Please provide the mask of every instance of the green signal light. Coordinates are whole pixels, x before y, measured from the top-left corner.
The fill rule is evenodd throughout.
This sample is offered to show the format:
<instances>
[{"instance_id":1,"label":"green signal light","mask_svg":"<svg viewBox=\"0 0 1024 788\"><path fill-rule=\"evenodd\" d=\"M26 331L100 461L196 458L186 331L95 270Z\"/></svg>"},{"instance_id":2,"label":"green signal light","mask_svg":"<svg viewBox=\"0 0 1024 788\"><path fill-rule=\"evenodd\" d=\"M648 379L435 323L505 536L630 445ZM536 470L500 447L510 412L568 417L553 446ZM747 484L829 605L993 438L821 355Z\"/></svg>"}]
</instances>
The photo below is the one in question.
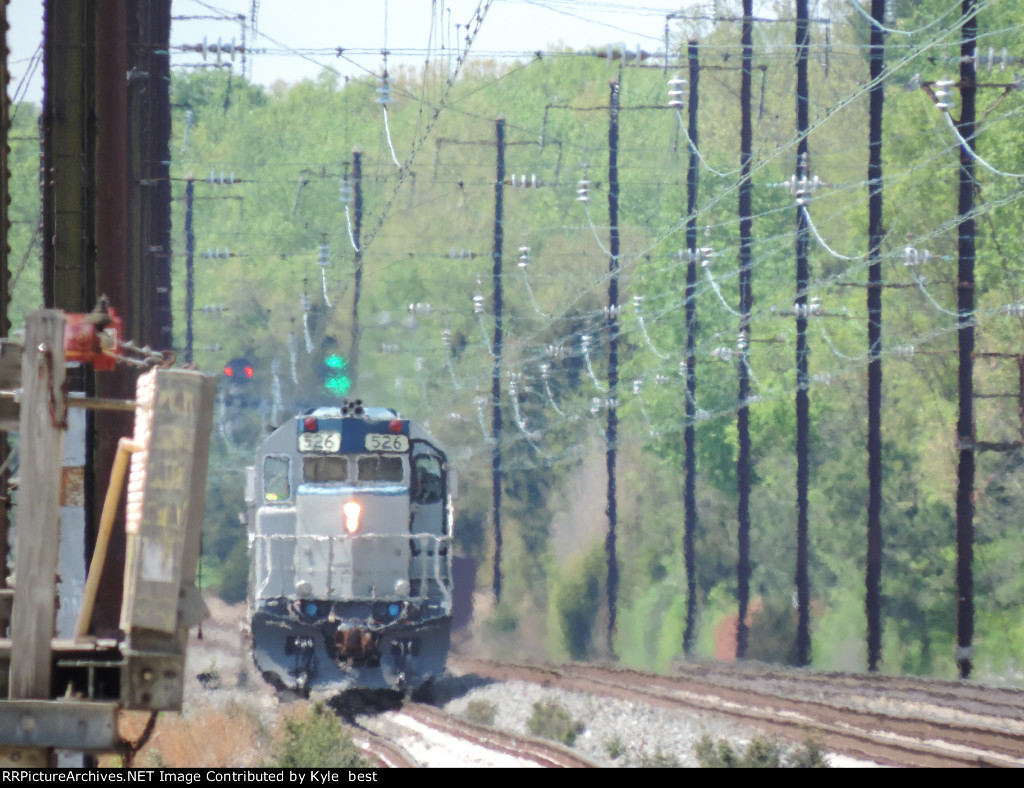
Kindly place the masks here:
<instances>
[{"instance_id":1,"label":"green signal light","mask_svg":"<svg viewBox=\"0 0 1024 788\"><path fill-rule=\"evenodd\" d=\"M351 379L344 373L348 366L347 360L339 354L329 354L323 360L325 371L323 383L323 389L326 393L338 397L342 397L350 391L352 384Z\"/></svg>"}]
</instances>

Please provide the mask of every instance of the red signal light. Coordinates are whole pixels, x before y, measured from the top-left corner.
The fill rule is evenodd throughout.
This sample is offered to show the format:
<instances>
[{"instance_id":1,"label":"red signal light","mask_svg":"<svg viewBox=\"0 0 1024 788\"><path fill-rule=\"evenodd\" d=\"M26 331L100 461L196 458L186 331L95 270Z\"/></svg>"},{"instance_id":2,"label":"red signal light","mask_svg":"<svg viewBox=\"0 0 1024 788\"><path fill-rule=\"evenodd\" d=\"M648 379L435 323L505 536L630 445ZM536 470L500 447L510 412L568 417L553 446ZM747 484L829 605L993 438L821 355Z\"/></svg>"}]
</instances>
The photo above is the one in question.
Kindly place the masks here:
<instances>
[{"instance_id":1,"label":"red signal light","mask_svg":"<svg viewBox=\"0 0 1024 788\"><path fill-rule=\"evenodd\" d=\"M251 379L254 374L254 368L251 366L245 366L244 371L246 377Z\"/></svg>"},{"instance_id":2,"label":"red signal light","mask_svg":"<svg viewBox=\"0 0 1024 788\"><path fill-rule=\"evenodd\" d=\"M232 367L230 366L225 366L223 371L225 376L230 377L234 376L234 371Z\"/></svg>"},{"instance_id":3,"label":"red signal light","mask_svg":"<svg viewBox=\"0 0 1024 788\"><path fill-rule=\"evenodd\" d=\"M318 427L317 418L310 416L306 416L303 421L303 427L306 432L316 432Z\"/></svg>"},{"instance_id":4,"label":"red signal light","mask_svg":"<svg viewBox=\"0 0 1024 788\"><path fill-rule=\"evenodd\" d=\"M401 420L396 419L390 422L389 427L391 433L396 434L400 434L402 430L403 425Z\"/></svg>"}]
</instances>

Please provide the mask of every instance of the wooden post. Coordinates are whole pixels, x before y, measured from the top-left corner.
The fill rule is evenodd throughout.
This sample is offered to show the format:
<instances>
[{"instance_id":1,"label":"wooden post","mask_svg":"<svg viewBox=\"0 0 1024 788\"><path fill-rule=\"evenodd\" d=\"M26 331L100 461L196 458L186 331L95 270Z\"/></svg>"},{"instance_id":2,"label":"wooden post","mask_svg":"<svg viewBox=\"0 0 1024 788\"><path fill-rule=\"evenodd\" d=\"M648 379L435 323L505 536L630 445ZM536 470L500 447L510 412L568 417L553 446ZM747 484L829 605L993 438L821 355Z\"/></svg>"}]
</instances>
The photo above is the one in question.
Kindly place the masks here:
<instances>
[{"instance_id":1,"label":"wooden post","mask_svg":"<svg viewBox=\"0 0 1024 788\"><path fill-rule=\"evenodd\" d=\"M63 432L66 410L63 387L65 376L63 341L64 315L58 310L40 310L28 315L22 364L22 399L20 411L20 485L16 541L15 592L12 625L12 656L9 693L11 699L51 699L51 644L55 628L56 575L59 540L59 495Z\"/></svg>"}]
</instances>

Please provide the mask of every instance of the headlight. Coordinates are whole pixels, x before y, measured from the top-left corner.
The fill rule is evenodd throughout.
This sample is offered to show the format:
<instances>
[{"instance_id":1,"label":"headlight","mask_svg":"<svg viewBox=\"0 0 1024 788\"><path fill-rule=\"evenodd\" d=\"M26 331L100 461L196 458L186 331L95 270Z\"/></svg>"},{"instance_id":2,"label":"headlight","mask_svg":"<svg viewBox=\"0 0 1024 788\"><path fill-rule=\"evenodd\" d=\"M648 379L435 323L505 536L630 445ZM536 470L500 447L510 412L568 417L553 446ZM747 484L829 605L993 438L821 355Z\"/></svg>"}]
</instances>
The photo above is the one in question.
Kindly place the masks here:
<instances>
[{"instance_id":1,"label":"headlight","mask_svg":"<svg viewBox=\"0 0 1024 788\"><path fill-rule=\"evenodd\" d=\"M345 528L349 534L355 534L359 528L360 522L361 507L356 501L351 501L344 504L343 509L345 520Z\"/></svg>"}]
</instances>

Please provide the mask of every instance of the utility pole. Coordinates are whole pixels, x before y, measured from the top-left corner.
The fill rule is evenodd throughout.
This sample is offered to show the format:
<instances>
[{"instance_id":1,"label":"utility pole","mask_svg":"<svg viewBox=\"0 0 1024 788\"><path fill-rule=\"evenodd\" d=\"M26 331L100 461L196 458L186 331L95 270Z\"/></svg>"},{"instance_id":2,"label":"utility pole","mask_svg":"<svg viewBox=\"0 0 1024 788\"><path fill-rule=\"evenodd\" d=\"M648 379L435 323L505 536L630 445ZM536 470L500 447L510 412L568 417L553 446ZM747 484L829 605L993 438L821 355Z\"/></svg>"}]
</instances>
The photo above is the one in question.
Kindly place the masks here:
<instances>
[{"instance_id":1,"label":"utility pole","mask_svg":"<svg viewBox=\"0 0 1024 788\"><path fill-rule=\"evenodd\" d=\"M686 370L686 384L684 442L685 460L684 503L685 514L683 548L687 582L687 605L686 622L683 640L684 653L690 655L693 649L696 625L696 588L695 533L697 528L695 427L696 409L695 336L697 328L696 303L697 258L696 223L698 183L698 117L699 55L697 41L689 41L689 75L688 133L691 141L687 181L687 222L686 237L688 262L685 307L687 333L685 358Z\"/></svg>"},{"instance_id":2,"label":"utility pole","mask_svg":"<svg viewBox=\"0 0 1024 788\"><path fill-rule=\"evenodd\" d=\"M957 295L959 371L958 377L959 409L957 428L957 441L959 454L956 505L957 640L956 659L959 674L962 679L969 678L972 668L972 645L974 624L973 553L974 482L975 476L973 389L975 244L974 199L974 164L976 105L976 78L974 60L977 31L976 0L963 0L960 72L961 114L956 126L961 139L958 214L958 262Z\"/></svg>"},{"instance_id":3,"label":"utility pole","mask_svg":"<svg viewBox=\"0 0 1024 788\"><path fill-rule=\"evenodd\" d=\"M354 184L354 218L352 230L352 240L355 251L354 264L354 289L352 313L352 341L349 357L349 362L354 387L357 381L361 330L358 311L361 294L361 285L363 270L363 258L361 244L361 228L363 209L362 180L362 150L357 147L353 149L353 157L352 176Z\"/></svg>"},{"instance_id":4,"label":"utility pole","mask_svg":"<svg viewBox=\"0 0 1024 788\"><path fill-rule=\"evenodd\" d=\"M185 214L184 219L186 243L186 334L184 358L186 364L191 364L193 360L193 319L195 295L194 274L194 261L195 241L193 225L194 179L191 175L186 180L185 203Z\"/></svg>"},{"instance_id":5,"label":"utility pole","mask_svg":"<svg viewBox=\"0 0 1024 788\"><path fill-rule=\"evenodd\" d=\"M883 472L882 463L881 411L882 393L882 273L881 246L884 236L883 223L882 145L884 86L881 79L884 67L884 38L883 23L886 0L872 0L872 17L870 53L869 157L868 172L869 194L869 262L867 298L868 318L868 469L869 488L867 518L866 599L868 670L873 672L878 670L881 659L881 578L883 538L881 520Z\"/></svg>"},{"instance_id":6,"label":"utility pole","mask_svg":"<svg viewBox=\"0 0 1024 788\"><path fill-rule=\"evenodd\" d=\"M493 306L495 323L492 350L493 359L492 380L492 483L494 542L493 589L496 602L500 602L502 581L501 566L502 536L500 516L501 496L501 441L502 419L500 405L500 381L502 346L502 319L503 299L502 276L503 222L503 192L505 176L505 118L499 117L496 122L496 149L495 214L493 236Z\"/></svg>"},{"instance_id":7,"label":"utility pole","mask_svg":"<svg viewBox=\"0 0 1024 788\"><path fill-rule=\"evenodd\" d=\"M741 83L741 151L740 155L741 171L738 201L740 238L739 261L740 267L739 290L740 317L737 362L738 394L737 428L738 432L737 473L738 507L738 551L737 574L738 619L736 659L745 659L748 645L747 613L749 604L750 565L750 519L749 506L750 484L749 383L748 359L752 302L751 278L752 220L751 193L752 128L751 112L752 90L752 0L743 0Z\"/></svg>"},{"instance_id":8,"label":"utility pole","mask_svg":"<svg viewBox=\"0 0 1024 788\"><path fill-rule=\"evenodd\" d=\"M606 328L609 340L607 423L606 439L607 501L608 532L606 536L607 576L607 596L609 612L607 647L610 654L614 655L614 637L616 622L618 579L616 544L617 517L616 466L618 364L619 311L618 298L618 278L620 243L618 223L619 193L618 158L620 94L622 70L620 65L619 76L610 86L609 123L609 189L608 194L610 237L608 305L606 316Z\"/></svg>"},{"instance_id":9,"label":"utility pole","mask_svg":"<svg viewBox=\"0 0 1024 788\"><path fill-rule=\"evenodd\" d=\"M796 407L797 434L796 443L797 465L797 562L795 578L797 594L798 614L796 661L800 667L810 664L810 646L808 555L809 417L809 391L807 330L809 269L807 258L809 239L808 221L803 208L807 193L798 190L808 181L808 149L807 136L809 128L808 109L809 99L808 66L809 33L808 0L797 0L796 9L797 88L796 105L798 144L796 174L797 189L796 282L796 328L797 336L796 359L797 374Z\"/></svg>"}]
</instances>

